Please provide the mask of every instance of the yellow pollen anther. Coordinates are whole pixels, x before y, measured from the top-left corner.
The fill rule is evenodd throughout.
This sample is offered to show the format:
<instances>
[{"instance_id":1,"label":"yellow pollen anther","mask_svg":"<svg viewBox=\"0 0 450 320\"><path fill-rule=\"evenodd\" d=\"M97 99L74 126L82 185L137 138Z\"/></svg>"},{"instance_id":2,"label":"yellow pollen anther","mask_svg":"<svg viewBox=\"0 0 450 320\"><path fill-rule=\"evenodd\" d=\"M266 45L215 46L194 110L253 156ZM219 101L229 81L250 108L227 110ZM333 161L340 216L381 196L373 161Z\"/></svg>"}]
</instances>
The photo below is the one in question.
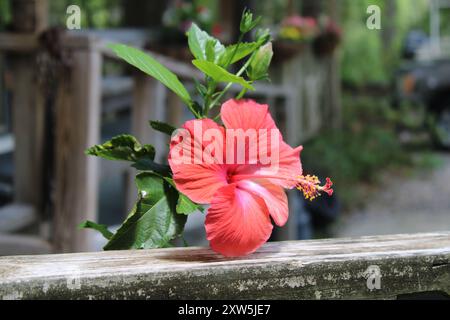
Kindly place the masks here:
<instances>
[{"instance_id":1,"label":"yellow pollen anther","mask_svg":"<svg viewBox=\"0 0 450 320\"><path fill-rule=\"evenodd\" d=\"M320 181L317 176L307 175L305 176L301 175L297 177L297 183L296 188L301 191L302 191L305 198L306 199L311 201L317 197L320 196L322 191L327 193L330 197L332 194L334 189L331 189L332 183L329 178L326 179L326 183L324 186L320 186Z\"/></svg>"}]
</instances>

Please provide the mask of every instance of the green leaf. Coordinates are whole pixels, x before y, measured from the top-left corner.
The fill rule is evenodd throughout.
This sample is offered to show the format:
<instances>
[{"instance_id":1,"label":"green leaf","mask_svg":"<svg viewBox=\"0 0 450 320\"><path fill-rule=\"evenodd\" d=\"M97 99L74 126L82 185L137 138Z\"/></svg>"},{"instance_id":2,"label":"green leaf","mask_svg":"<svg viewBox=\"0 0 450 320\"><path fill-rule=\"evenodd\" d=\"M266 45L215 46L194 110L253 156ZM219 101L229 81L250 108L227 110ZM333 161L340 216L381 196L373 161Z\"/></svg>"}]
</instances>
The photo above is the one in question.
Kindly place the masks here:
<instances>
[{"instance_id":1,"label":"green leaf","mask_svg":"<svg viewBox=\"0 0 450 320\"><path fill-rule=\"evenodd\" d=\"M172 134L176 129L176 128L164 122L158 121L154 121L152 120L148 122L153 129L171 136Z\"/></svg>"},{"instance_id":2,"label":"green leaf","mask_svg":"<svg viewBox=\"0 0 450 320\"><path fill-rule=\"evenodd\" d=\"M259 43L253 42L243 42L245 43L235 44L226 47L226 48L222 55L220 56L218 64L221 66L230 65L244 58L252 53L259 48ZM236 50L237 47L237 52Z\"/></svg>"},{"instance_id":3,"label":"green leaf","mask_svg":"<svg viewBox=\"0 0 450 320\"><path fill-rule=\"evenodd\" d=\"M254 55L247 70L246 69L248 78L254 81L265 79L268 79L268 72L271 61L273 56L272 43L268 42L263 46L259 48L259 49Z\"/></svg>"},{"instance_id":4,"label":"green leaf","mask_svg":"<svg viewBox=\"0 0 450 320\"><path fill-rule=\"evenodd\" d=\"M188 44L191 52L196 59L201 60L209 60L208 57L215 62L222 54L225 50L225 47L221 44L219 40L211 36L206 32L202 30L193 22L190 28L187 33L188 40Z\"/></svg>"},{"instance_id":5,"label":"green leaf","mask_svg":"<svg viewBox=\"0 0 450 320\"><path fill-rule=\"evenodd\" d=\"M148 173L141 173L136 178L136 183L139 193L139 198L133 209L125 221L104 247L105 250L126 249L153 248L158 248L170 246L170 241L181 235L188 216L176 214L177 191L162 178L154 174Z\"/></svg>"},{"instance_id":6,"label":"green leaf","mask_svg":"<svg viewBox=\"0 0 450 320\"><path fill-rule=\"evenodd\" d=\"M108 240L110 240L113 235L113 233L112 232L108 230L107 226L103 224L98 224L94 222L88 220L83 222L77 226L81 229L86 228L93 229L99 232Z\"/></svg>"},{"instance_id":7,"label":"green leaf","mask_svg":"<svg viewBox=\"0 0 450 320\"><path fill-rule=\"evenodd\" d=\"M108 141L100 145L96 145L87 149L85 153L88 155L96 156L104 158L104 159L113 160L136 161L141 158L148 158L153 160L155 156L155 150L153 146L149 145L142 145L138 142L136 138L130 135L124 134L115 137Z\"/></svg>"},{"instance_id":8,"label":"green leaf","mask_svg":"<svg viewBox=\"0 0 450 320\"><path fill-rule=\"evenodd\" d=\"M212 39L208 39L206 43L205 53L207 61L214 62L216 58L215 46L216 46L217 41Z\"/></svg>"},{"instance_id":9,"label":"green leaf","mask_svg":"<svg viewBox=\"0 0 450 320\"><path fill-rule=\"evenodd\" d=\"M195 203L188 198L188 197L181 193L179 193L179 195L177 203L176 210L178 214L183 214L187 215L192 213L198 210L202 212L203 212L203 207L200 205Z\"/></svg>"},{"instance_id":10,"label":"green leaf","mask_svg":"<svg viewBox=\"0 0 450 320\"><path fill-rule=\"evenodd\" d=\"M151 159L147 158L143 158L139 159L131 166L140 171L152 171L162 176L170 176L171 172L170 168L168 165L156 163Z\"/></svg>"},{"instance_id":11,"label":"green leaf","mask_svg":"<svg viewBox=\"0 0 450 320\"><path fill-rule=\"evenodd\" d=\"M109 46L118 56L137 68L161 82L181 98L183 102L189 105L192 103L191 98L187 90L179 80L177 76L149 55L138 49L122 44L111 44Z\"/></svg>"},{"instance_id":12,"label":"green leaf","mask_svg":"<svg viewBox=\"0 0 450 320\"><path fill-rule=\"evenodd\" d=\"M197 68L217 82L236 83L241 85L247 89L254 90L253 86L252 86L243 78L230 73L221 67L211 62L203 60L193 60L192 62Z\"/></svg>"},{"instance_id":13,"label":"green leaf","mask_svg":"<svg viewBox=\"0 0 450 320\"><path fill-rule=\"evenodd\" d=\"M178 214L185 214L187 215L192 213L198 210L199 211L203 212L205 207L201 206L203 205L197 204L192 201L186 196L180 192L179 191L179 195L177 203L176 210ZM176 188L176 186L172 178L167 177L163 177L169 184L175 188Z\"/></svg>"}]
</instances>

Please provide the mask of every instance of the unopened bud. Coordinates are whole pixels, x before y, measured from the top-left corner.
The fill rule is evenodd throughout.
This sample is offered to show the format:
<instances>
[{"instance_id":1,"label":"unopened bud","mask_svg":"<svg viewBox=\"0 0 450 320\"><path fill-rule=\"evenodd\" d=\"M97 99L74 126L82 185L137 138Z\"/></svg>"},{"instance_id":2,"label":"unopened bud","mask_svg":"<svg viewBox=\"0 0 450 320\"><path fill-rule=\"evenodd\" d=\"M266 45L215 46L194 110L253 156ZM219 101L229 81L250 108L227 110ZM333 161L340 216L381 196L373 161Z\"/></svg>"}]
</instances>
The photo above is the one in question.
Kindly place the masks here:
<instances>
[{"instance_id":1,"label":"unopened bud","mask_svg":"<svg viewBox=\"0 0 450 320\"><path fill-rule=\"evenodd\" d=\"M268 78L268 71L273 55L272 44L273 43L269 42L261 47L259 49L253 58L249 66L247 74L252 81L260 80Z\"/></svg>"},{"instance_id":2,"label":"unopened bud","mask_svg":"<svg viewBox=\"0 0 450 320\"><path fill-rule=\"evenodd\" d=\"M256 42L262 45L266 44L267 42L271 40L271 36L270 31L269 29L258 29L256 32L255 36Z\"/></svg>"},{"instance_id":3,"label":"unopened bud","mask_svg":"<svg viewBox=\"0 0 450 320\"><path fill-rule=\"evenodd\" d=\"M241 18L240 27L240 32L242 33L246 33L250 31L260 22L261 18L262 17L259 17L254 20L253 19L253 14L249 11L248 10L244 10L244 11Z\"/></svg>"}]
</instances>

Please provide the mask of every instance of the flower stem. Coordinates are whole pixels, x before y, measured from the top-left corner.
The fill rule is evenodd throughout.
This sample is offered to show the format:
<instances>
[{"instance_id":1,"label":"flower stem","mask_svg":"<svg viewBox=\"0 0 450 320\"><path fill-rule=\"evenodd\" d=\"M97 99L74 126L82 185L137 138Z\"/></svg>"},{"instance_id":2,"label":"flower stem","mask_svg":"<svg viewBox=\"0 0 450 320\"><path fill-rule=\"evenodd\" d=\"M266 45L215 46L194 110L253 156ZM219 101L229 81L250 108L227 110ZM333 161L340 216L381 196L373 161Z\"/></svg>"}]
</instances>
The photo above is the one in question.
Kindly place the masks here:
<instances>
[{"instance_id":1,"label":"flower stem","mask_svg":"<svg viewBox=\"0 0 450 320\"><path fill-rule=\"evenodd\" d=\"M213 108L228 90L229 90L233 83L231 82L230 82L214 100L209 106L208 109L208 111ZM246 61L246 62L238 72L237 74L236 72L236 76L241 76L247 68L252 60L253 56L251 58Z\"/></svg>"},{"instance_id":2,"label":"flower stem","mask_svg":"<svg viewBox=\"0 0 450 320\"><path fill-rule=\"evenodd\" d=\"M247 91L246 87L245 89L244 87L241 91L236 97L237 100L241 99L245 94Z\"/></svg>"}]
</instances>

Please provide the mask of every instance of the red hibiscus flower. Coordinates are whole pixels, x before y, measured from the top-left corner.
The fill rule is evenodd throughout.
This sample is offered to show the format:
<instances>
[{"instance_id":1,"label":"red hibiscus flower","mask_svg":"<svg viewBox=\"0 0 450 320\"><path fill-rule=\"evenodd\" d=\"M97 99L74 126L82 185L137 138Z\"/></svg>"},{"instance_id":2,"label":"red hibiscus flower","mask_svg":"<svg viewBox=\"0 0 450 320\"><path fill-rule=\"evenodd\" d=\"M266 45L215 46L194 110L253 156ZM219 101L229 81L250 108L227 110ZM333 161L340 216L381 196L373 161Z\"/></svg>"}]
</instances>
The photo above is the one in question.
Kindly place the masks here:
<instances>
[{"instance_id":1,"label":"red hibiscus flower","mask_svg":"<svg viewBox=\"0 0 450 320\"><path fill-rule=\"evenodd\" d=\"M239 256L252 253L268 240L273 229L271 217L276 225L283 226L288 218L288 203L284 189L296 187L304 192L306 198L314 198L322 191L332 194L331 181L327 180L327 184L321 187L317 178L310 176L302 176L300 153L302 147L292 148L284 142L268 110L268 106L258 104L251 100L229 100L221 106L221 118L225 128L209 119L190 120L184 124L182 133L172 138L169 155L169 163L173 173L173 178L178 190L197 203L210 204L206 217L205 226L208 239L213 250L225 256Z\"/></svg>"}]
</instances>

